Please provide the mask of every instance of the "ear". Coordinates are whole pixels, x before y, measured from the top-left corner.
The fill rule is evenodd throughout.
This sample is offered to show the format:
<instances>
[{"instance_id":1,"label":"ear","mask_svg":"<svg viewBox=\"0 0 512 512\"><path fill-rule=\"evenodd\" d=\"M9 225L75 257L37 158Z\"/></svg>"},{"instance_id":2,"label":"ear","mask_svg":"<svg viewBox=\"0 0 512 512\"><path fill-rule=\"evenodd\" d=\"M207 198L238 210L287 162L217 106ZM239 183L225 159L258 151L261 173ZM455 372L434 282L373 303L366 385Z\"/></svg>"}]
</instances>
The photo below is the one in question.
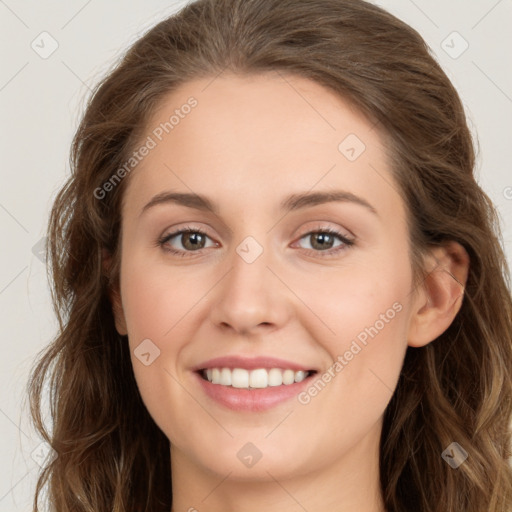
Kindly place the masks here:
<instances>
[{"instance_id":1,"label":"ear","mask_svg":"<svg viewBox=\"0 0 512 512\"><path fill-rule=\"evenodd\" d=\"M427 258L427 266L428 274L418 291L414 306L413 315L409 326L408 345L414 347L425 346L443 333L451 324L461 307L468 274L470 260L466 251L458 242L450 241L441 247L437 247L430 252Z\"/></svg>"},{"instance_id":2,"label":"ear","mask_svg":"<svg viewBox=\"0 0 512 512\"><path fill-rule=\"evenodd\" d=\"M127 335L126 322L120 294L119 283L115 286L109 286L108 291L109 299L111 303L117 332L121 335ZM104 272L108 275L112 262L112 256L110 252L105 249L102 249L102 263Z\"/></svg>"}]
</instances>

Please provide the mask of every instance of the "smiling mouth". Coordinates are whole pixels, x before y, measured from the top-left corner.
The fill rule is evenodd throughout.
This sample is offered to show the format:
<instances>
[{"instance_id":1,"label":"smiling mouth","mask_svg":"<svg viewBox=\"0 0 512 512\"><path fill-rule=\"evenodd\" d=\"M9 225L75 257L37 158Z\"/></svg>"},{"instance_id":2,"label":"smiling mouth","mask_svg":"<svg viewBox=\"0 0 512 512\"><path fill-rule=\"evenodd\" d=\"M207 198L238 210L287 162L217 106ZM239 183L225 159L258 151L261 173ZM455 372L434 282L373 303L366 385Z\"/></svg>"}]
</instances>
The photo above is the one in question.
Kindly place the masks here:
<instances>
[{"instance_id":1,"label":"smiling mouth","mask_svg":"<svg viewBox=\"0 0 512 512\"><path fill-rule=\"evenodd\" d=\"M317 372L315 370L303 371L304 370L295 371L291 369L271 368L260 368L249 370L241 368L214 367L214 368L201 369L197 372L203 379L213 384L232 388L245 389L263 389L271 387L288 386L292 384L301 382Z\"/></svg>"}]
</instances>

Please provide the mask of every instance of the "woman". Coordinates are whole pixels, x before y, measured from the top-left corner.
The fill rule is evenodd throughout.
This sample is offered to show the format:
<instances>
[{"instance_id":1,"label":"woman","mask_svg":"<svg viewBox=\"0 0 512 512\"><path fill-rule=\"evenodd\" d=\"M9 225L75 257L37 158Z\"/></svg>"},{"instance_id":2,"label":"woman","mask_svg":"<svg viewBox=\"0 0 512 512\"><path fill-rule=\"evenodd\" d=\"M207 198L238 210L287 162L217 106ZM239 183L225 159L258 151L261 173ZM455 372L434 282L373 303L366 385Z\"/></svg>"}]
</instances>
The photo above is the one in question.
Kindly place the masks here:
<instances>
[{"instance_id":1,"label":"woman","mask_svg":"<svg viewBox=\"0 0 512 512\"><path fill-rule=\"evenodd\" d=\"M512 402L512 310L508 276L495 210L473 177L474 149L459 96L417 32L380 8L360 0L198 0L146 33L95 90L73 142L73 174L55 201L49 225L49 246L55 305L62 330L34 368L29 389L35 425L57 454L39 478L34 507L46 483L53 511L235 511L276 510L504 512L512 505L510 454ZM43 425L40 400L45 379L51 377L53 432Z\"/></svg>"}]
</instances>

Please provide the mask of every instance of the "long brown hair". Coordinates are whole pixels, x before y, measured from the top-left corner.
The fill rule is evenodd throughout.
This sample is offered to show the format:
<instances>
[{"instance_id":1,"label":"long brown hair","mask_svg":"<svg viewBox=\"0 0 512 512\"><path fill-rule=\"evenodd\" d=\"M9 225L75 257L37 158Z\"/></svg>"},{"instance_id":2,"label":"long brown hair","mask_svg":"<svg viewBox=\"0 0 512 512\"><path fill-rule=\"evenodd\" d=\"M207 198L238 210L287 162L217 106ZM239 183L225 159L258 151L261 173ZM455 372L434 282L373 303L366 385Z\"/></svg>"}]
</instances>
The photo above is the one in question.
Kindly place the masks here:
<instances>
[{"instance_id":1,"label":"long brown hair","mask_svg":"<svg viewBox=\"0 0 512 512\"><path fill-rule=\"evenodd\" d=\"M55 339L40 355L30 375L28 392L34 425L58 455L39 475L33 509L46 486L51 509L59 512L170 511L172 497L169 441L155 424L144 405L134 379L127 340L116 332L108 290L119 281L120 205L129 177L125 177L100 199L96 193L129 158L150 116L166 95L188 80L215 76L226 70L236 73L284 72L314 80L353 104L376 123L376 128L387 138L393 172L408 211L412 263L419 276L423 272L421 256L429 249L453 239L463 245L472 260L461 309L449 328L433 342L421 348L408 347L401 375L385 414L380 447L381 489L388 512L508 512L512 506L511 434L512 400L512 305L509 278L496 211L474 179L475 151L459 96L417 32L381 8L360 0L198 0L161 22L140 38L93 92L72 144L72 174L55 199L48 226L48 256L53 303L61 327ZM467 451L469 457L455 470L440 455L454 441ZM46 380L50 384L51 431L44 424L41 404ZM103 267L102 255L113 254L111 269Z\"/></svg>"}]
</instances>

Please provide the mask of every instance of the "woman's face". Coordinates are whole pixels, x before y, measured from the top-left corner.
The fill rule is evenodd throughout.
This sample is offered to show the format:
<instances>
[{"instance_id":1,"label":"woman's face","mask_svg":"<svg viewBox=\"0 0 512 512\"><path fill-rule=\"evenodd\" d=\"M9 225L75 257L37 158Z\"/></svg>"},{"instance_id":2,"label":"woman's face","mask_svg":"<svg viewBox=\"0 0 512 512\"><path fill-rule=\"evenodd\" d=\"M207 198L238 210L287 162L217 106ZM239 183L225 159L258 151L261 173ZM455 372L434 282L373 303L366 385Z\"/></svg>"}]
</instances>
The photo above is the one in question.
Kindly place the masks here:
<instances>
[{"instance_id":1,"label":"woman's face","mask_svg":"<svg viewBox=\"0 0 512 512\"><path fill-rule=\"evenodd\" d=\"M134 373L143 399L151 416L171 441L173 458L193 468L239 479L269 479L317 472L349 458L354 462L377 454L382 416L396 386L405 353L415 304L405 210L387 163L382 141L374 125L332 92L306 79L276 74L249 76L226 75L189 82L167 97L150 122L138 150L138 164L132 172L123 205L120 293L123 313L117 312L118 331L128 334ZM175 234L186 228L194 233Z\"/></svg>"}]
</instances>

